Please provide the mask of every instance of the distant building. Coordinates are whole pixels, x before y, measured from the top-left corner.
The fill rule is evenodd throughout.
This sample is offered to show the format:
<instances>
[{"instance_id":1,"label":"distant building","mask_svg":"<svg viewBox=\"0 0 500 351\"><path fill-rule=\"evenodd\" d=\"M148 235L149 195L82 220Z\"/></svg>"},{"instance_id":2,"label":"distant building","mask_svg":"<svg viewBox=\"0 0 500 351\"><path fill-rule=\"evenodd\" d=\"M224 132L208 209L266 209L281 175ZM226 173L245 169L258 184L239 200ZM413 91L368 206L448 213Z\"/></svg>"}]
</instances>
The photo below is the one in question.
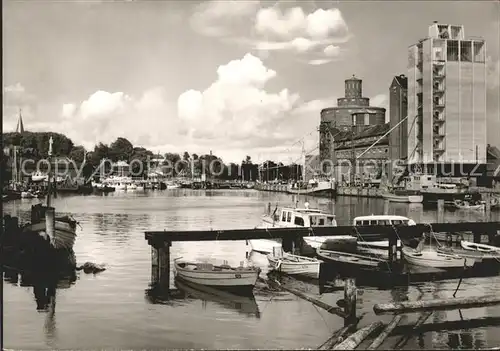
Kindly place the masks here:
<instances>
[{"instance_id":1,"label":"distant building","mask_svg":"<svg viewBox=\"0 0 500 351\"><path fill-rule=\"evenodd\" d=\"M337 99L337 107L332 107L326 108L321 111L321 119L319 131L320 136L319 155L322 171L332 174L332 170L329 169L328 162L331 162L336 167L337 161L340 157L337 151L337 147L343 148L344 143L350 141L342 139L348 134L350 138L353 132L355 140L366 140L372 137L371 133L388 127L385 124L385 108L370 106L370 99L362 96L362 80L354 77L345 80L345 97ZM374 151L381 147L381 144L375 147ZM338 168L335 173L339 176ZM372 155L369 151L367 155Z\"/></svg>"},{"instance_id":2,"label":"distant building","mask_svg":"<svg viewBox=\"0 0 500 351\"><path fill-rule=\"evenodd\" d=\"M400 160L406 160L408 153L408 122L406 118L408 113L407 84L407 77L404 75L394 76L389 89L389 120L390 128L396 128L389 134L389 160L393 161ZM393 163L391 162L388 169L388 175L390 180L394 176L393 171Z\"/></svg>"},{"instance_id":3,"label":"distant building","mask_svg":"<svg viewBox=\"0 0 500 351\"><path fill-rule=\"evenodd\" d=\"M438 164L448 165L451 170L455 169L454 164L470 165L472 169L477 163L485 165L486 161L487 138L485 41L480 38L466 39L463 26L434 23L429 28L428 37L409 47L408 74L408 162L427 172Z\"/></svg>"}]
</instances>

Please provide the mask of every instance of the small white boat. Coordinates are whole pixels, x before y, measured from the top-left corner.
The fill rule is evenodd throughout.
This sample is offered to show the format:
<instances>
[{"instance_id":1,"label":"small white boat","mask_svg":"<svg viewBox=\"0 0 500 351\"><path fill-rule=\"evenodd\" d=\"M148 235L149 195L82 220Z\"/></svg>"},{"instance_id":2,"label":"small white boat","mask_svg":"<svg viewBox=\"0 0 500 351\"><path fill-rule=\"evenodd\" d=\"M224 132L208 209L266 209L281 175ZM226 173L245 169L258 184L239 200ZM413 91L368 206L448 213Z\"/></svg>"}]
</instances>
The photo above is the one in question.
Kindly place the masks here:
<instances>
[{"instance_id":1,"label":"small white boat","mask_svg":"<svg viewBox=\"0 0 500 351\"><path fill-rule=\"evenodd\" d=\"M35 196L32 192L28 191L24 191L22 192L21 193L21 198L26 199L30 199L35 198Z\"/></svg>"},{"instance_id":2,"label":"small white boat","mask_svg":"<svg viewBox=\"0 0 500 351\"><path fill-rule=\"evenodd\" d=\"M284 253L281 247L274 247L273 254L267 255L268 262L273 269L291 275L299 275L317 279L319 278L320 266L322 262L315 258L311 258Z\"/></svg>"},{"instance_id":3,"label":"small white boat","mask_svg":"<svg viewBox=\"0 0 500 351\"><path fill-rule=\"evenodd\" d=\"M181 187L179 184L167 184L167 189L177 189Z\"/></svg>"},{"instance_id":4,"label":"small white boat","mask_svg":"<svg viewBox=\"0 0 500 351\"><path fill-rule=\"evenodd\" d=\"M471 204L470 202L466 201L459 200L455 200L453 203L454 207L458 209L471 210L484 210L485 208L485 204L484 202L476 203Z\"/></svg>"},{"instance_id":5,"label":"small white boat","mask_svg":"<svg viewBox=\"0 0 500 351\"><path fill-rule=\"evenodd\" d=\"M31 179L33 182L48 181L48 175L41 172L36 172L31 175Z\"/></svg>"},{"instance_id":6,"label":"small white boat","mask_svg":"<svg viewBox=\"0 0 500 351\"><path fill-rule=\"evenodd\" d=\"M444 269L457 268L472 267L475 263L475 259L464 258L454 254L448 254L429 249L421 250L417 250L407 247L402 247L402 254L405 260L410 264L418 266L427 267L440 268Z\"/></svg>"},{"instance_id":7,"label":"small white boat","mask_svg":"<svg viewBox=\"0 0 500 351\"><path fill-rule=\"evenodd\" d=\"M253 289L257 280L258 276L260 272L260 268L248 266L244 267L242 261L239 267L231 267L225 261L223 265L218 266L208 263L200 263L184 262L178 261L182 258L178 258L174 260L174 272L175 276L190 282L202 285L224 288Z\"/></svg>"},{"instance_id":8,"label":"small white boat","mask_svg":"<svg viewBox=\"0 0 500 351\"><path fill-rule=\"evenodd\" d=\"M137 190L137 185L135 183L131 183L127 185L127 190Z\"/></svg>"},{"instance_id":9,"label":"small white boat","mask_svg":"<svg viewBox=\"0 0 500 351\"><path fill-rule=\"evenodd\" d=\"M261 225L256 228L268 228L272 238L272 228L290 228L305 227L309 228L320 227L336 227L337 223L334 215L318 209L309 209L309 203L306 202L304 208L294 208L290 207L276 208L273 214L263 216ZM281 239L254 239L249 241L253 251L265 254L272 253L275 246L281 246ZM319 247L326 239L337 239L342 240L351 236L325 236L321 237L309 236L304 238L305 242L315 248Z\"/></svg>"},{"instance_id":10,"label":"small white boat","mask_svg":"<svg viewBox=\"0 0 500 351\"><path fill-rule=\"evenodd\" d=\"M496 253L500 254L500 248L497 247L484 244L476 243L465 241L461 241L460 243L462 248L465 250L478 251L476 252L487 253Z\"/></svg>"},{"instance_id":11,"label":"small white boat","mask_svg":"<svg viewBox=\"0 0 500 351\"><path fill-rule=\"evenodd\" d=\"M396 193L392 193L388 192L390 193L383 193L382 196L385 199L387 199L392 202L405 203L422 203L423 201L423 195L419 194L412 193L410 194Z\"/></svg>"}]
</instances>

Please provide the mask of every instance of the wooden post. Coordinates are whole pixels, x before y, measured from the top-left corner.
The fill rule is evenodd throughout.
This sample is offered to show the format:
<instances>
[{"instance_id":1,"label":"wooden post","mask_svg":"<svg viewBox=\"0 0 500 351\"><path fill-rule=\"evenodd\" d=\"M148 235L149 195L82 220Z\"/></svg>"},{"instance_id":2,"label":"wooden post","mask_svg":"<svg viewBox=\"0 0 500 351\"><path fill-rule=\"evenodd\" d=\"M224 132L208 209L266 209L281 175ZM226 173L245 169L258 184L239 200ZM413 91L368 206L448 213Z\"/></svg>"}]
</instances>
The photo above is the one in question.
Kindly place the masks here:
<instances>
[{"instance_id":1,"label":"wooden post","mask_svg":"<svg viewBox=\"0 0 500 351\"><path fill-rule=\"evenodd\" d=\"M155 285L159 283L159 260L158 249L153 245L151 245L151 281L152 285Z\"/></svg>"},{"instance_id":2,"label":"wooden post","mask_svg":"<svg viewBox=\"0 0 500 351\"><path fill-rule=\"evenodd\" d=\"M282 240L282 247L284 252L292 252L294 244L294 242L293 238L290 238L290 236L284 236Z\"/></svg>"},{"instance_id":3,"label":"wooden post","mask_svg":"<svg viewBox=\"0 0 500 351\"><path fill-rule=\"evenodd\" d=\"M440 223L444 223L444 199L438 199L437 206L438 204L437 217L438 215L437 222Z\"/></svg>"},{"instance_id":4,"label":"wooden post","mask_svg":"<svg viewBox=\"0 0 500 351\"><path fill-rule=\"evenodd\" d=\"M348 326L356 323L356 305L357 291L354 278L346 278L344 288L344 300L345 304L344 308L345 316L344 322L344 326Z\"/></svg>"},{"instance_id":5,"label":"wooden post","mask_svg":"<svg viewBox=\"0 0 500 351\"><path fill-rule=\"evenodd\" d=\"M158 264L159 284L162 290L168 292L170 285L170 250L171 242L163 242L158 249Z\"/></svg>"},{"instance_id":6,"label":"wooden post","mask_svg":"<svg viewBox=\"0 0 500 351\"><path fill-rule=\"evenodd\" d=\"M388 260L390 264L394 263L397 259L397 242L398 238L395 231L389 236L388 249Z\"/></svg>"},{"instance_id":7,"label":"wooden post","mask_svg":"<svg viewBox=\"0 0 500 351\"><path fill-rule=\"evenodd\" d=\"M489 222L491 218L491 194L489 193L485 193L485 221Z\"/></svg>"},{"instance_id":8,"label":"wooden post","mask_svg":"<svg viewBox=\"0 0 500 351\"><path fill-rule=\"evenodd\" d=\"M385 199L384 202L384 215L388 215L389 213L389 205L390 203L388 199Z\"/></svg>"},{"instance_id":9,"label":"wooden post","mask_svg":"<svg viewBox=\"0 0 500 351\"><path fill-rule=\"evenodd\" d=\"M52 207L47 207L45 213L46 229L46 233L50 239L50 243L54 244L55 232L55 209Z\"/></svg>"},{"instance_id":10,"label":"wooden post","mask_svg":"<svg viewBox=\"0 0 500 351\"><path fill-rule=\"evenodd\" d=\"M482 231L473 231L473 242L476 243L481 243L481 241Z\"/></svg>"}]
</instances>

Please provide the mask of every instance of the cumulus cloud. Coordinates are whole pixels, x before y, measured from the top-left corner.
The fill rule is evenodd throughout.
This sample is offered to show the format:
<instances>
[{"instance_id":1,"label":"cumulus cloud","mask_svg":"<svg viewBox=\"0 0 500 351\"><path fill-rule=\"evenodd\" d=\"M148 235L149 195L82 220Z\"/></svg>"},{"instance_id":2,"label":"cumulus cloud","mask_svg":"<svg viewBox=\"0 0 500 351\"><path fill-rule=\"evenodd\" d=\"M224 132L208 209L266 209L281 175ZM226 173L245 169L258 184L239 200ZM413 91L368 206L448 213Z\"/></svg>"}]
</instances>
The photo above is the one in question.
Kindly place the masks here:
<instances>
[{"instance_id":1,"label":"cumulus cloud","mask_svg":"<svg viewBox=\"0 0 500 351\"><path fill-rule=\"evenodd\" d=\"M195 11L191 18L191 26L200 34L219 37L252 47L261 57L265 57L272 51L291 51L299 55L307 57L298 60L315 65L331 62L344 51L337 45L346 44L350 37L347 25L339 9L335 8L325 9L316 9L308 14L300 7L290 7L282 9L284 2L279 2L271 7L260 8L260 2L256 1L249 2L241 1L210 1L195 7Z\"/></svg>"},{"instance_id":2,"label":"cumulus cloud","mask_svg":"<svg viewBox=\"0 0 500 351\"><path fill-rule=\"evenodd\" d=\"M389 103L389 99L387 94L378 94L371 98L370 99L370 105L376 107L382 107L388 109Z\"/></svg>"},{"instance_id":3,"label":"cumulus cloud","mask_svg":"<svg viewBox=\"0 0 500 351\"><path fill-rule=\"evenodd\" d=\"M130 96L123 92L108 92L99 90L92 94L85 100L79 103L64 103L61 110L62 121L57 128L63 131L76 142L81 144L90 149L98 142L110 143L120 136L125 137L135 144L146 146L164 144L166 139L172 140L177 134L176 125L175 108L169 103L164 88L157 87L148 90L138 97Z\"/></svg>"},{"instance_id":4,"label":"cumulus cloud","mask_svg":"<svg viewBox=\"0 0 500 351\"><path fill-rule=\"evenodd\" d=\"M242 59L232 61L218 68L216 81L203 91L189 90L179 96L178 103L178 115L186 129L189 140L198 144L213 147L218 145L232 154L238 154L242 157L251 150L256 150L260 155L254 157L265 157L270 154L282 152L292 142L303 135L307 131L315 130L319 119L319 110L315 110L319 102L304 103L297 94L291 93L286 89L276 92L271 92L265 89L266 83L275 77L277 73L264 65L260 59L250 54L246 54Z\"/></svg>"},{"instance_id":5,"label":"cumulus cloud","mask_svg":"<svg viewBox=\"0 0 500 351\"><path fill-rule=\"evenodd\" d=\"M260 5L259 1L216 0L207 1L195 6L194 11L190 19L190 23L192 28L199 33L208 36L223 37L221 36L235 35L234 31L242 22L248 22L248 17L255 14Z\"/></svg>"}]
</instances>

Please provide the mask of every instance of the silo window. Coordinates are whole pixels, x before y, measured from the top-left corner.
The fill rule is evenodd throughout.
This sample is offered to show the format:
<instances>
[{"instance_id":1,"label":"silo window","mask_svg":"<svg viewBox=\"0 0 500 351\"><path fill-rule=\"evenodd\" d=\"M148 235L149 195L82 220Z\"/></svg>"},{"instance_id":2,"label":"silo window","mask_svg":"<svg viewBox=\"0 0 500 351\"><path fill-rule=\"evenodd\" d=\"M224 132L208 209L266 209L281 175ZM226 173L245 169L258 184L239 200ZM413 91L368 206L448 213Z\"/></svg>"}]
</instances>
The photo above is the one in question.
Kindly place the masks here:
<instances>
[{"instance_id":1,"label":"silo window","mask_svg":"<svg viewBox=\"0 0 500 351\"><path fill-rule=\"evenodd\" d=\"M474 62L485 62L484 46L484 42L476 41L473 46L474 46Z\"/></svg>"},{"instance_id":2,"label":"silo window","mask_svg":"<svg viewBox=\"0 0 500 351\"><path fill-rule=\"evenodd\" d=\"M447 43L447 57L448 61L458 61L459 55L459 48L458 41L454 40L448 40Z\"/></svg>"},{"instance_id":3,"label":"silo window","mask_svg":"<svg viewBox=\"0 0 500 351\"><path fill-rule=\"evenodd\" d=\"M460 61L471 62L472 60L472 43L469 41L461 41L460 44Z\"/></svg>"}]
</instances>

